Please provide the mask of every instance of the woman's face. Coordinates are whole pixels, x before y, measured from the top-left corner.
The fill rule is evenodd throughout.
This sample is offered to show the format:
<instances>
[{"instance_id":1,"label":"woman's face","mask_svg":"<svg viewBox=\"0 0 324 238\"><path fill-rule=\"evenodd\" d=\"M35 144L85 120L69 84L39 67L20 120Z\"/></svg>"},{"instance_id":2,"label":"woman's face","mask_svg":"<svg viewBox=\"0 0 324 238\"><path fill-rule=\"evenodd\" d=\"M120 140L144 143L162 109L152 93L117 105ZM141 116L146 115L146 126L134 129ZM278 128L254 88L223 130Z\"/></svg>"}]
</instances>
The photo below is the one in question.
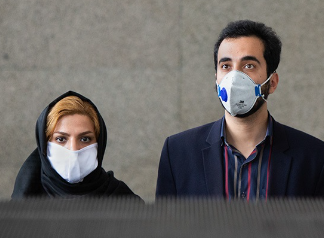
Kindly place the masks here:
<instances>
[{"instance_id":1,"label":"woman's face","mask_svg":"<svg viewBox=\"0 0 324 238\"><path fill-rule=\"evenodd\" d=\"M52 136L49 141L55 143L73 151L79 150L87 146L97 142L94 128L94 124L88 116L84 115L76 114L71 115L67 115L62 117L57 123Z\"/></svg>"}]
</instances>

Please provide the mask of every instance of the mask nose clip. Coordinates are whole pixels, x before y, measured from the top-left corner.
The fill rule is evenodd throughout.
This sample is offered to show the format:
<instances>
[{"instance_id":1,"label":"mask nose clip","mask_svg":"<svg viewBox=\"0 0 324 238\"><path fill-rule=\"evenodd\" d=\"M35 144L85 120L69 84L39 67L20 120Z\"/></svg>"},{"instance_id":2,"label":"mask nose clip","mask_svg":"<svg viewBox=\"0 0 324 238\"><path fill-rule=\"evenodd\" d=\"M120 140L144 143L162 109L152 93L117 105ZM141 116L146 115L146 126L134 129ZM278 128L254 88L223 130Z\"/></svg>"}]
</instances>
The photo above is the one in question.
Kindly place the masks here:
<instances>
[{"instance_id":1,"label":"mask nose clip","mask_svg":"<svg viewBox=\"0 0 324 238\"><path fill-rule=\"evenodd\" d=\"M218 96L225 102L227 102L228 98L227 92L225 88L223 87L221 90L219 86L218 85Z\"/></svg>"}]
</instances>

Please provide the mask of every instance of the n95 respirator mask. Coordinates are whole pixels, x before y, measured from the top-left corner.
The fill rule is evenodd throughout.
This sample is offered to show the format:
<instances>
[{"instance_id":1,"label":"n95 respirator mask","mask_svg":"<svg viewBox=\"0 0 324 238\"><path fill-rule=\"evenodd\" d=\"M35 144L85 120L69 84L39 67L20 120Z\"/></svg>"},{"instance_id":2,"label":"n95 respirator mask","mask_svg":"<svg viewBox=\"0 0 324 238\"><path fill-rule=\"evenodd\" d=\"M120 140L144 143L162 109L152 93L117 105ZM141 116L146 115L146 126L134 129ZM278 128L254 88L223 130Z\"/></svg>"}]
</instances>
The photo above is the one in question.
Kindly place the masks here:
<instances>
[{"instance_id":1,"label":"n95 respirator mask","mask_svg":"<svg viewBox=\"0 0 324 238\"><path fill-rule=\"evenodd\" d=\"M239 115L243 115L247 113L252 109L256 102L259 97L262 97L266 101L264 94L261 93L261 87L269 81L272 75L269 76L265 82L261 84L257 84L246 74L242 72L237 70L233 70L225 75L218 85L216 80L217 92L221 102L225 109L233 116Z\"/></svg>"}]
</instances>

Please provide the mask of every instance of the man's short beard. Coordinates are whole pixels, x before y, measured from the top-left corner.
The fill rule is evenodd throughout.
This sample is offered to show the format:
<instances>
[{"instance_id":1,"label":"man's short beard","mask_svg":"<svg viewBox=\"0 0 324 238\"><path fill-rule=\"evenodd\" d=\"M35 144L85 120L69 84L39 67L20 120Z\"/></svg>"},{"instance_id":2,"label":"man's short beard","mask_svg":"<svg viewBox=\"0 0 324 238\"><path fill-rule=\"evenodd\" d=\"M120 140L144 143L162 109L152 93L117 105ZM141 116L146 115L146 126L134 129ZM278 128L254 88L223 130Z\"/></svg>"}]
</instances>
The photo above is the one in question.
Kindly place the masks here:
<instances>
[{"instance_id":1,"label":"man's short beard","mask_svg":"<svg viewBox=\"0 0 324 238\"><path fill-rule=\"evenodd\" d=\"M263 98L259 97L256 101L254 105L251 110L246 113L242 114L238 114L234 117L242 118L244 118L248 117L256 112L261 108L265 101Z\"/></svg>"},{"instance_id":2,"label":"man's short beard","mask_svg":"<svg viewBox=\"0 0 324 238\"><path fill-rule=\"evenodd\" d=\"M254 105L251 110L244 114L237 114L236 117L241 118L245 118L253 114L259 110L262 106L264 104L265 100L263 100L268 98L269 94L270 85L270 81L269 81L262 87L265 89L260 91L264 91L264 99L262 97L258 97Z\"/></svg>"}]
</instances>

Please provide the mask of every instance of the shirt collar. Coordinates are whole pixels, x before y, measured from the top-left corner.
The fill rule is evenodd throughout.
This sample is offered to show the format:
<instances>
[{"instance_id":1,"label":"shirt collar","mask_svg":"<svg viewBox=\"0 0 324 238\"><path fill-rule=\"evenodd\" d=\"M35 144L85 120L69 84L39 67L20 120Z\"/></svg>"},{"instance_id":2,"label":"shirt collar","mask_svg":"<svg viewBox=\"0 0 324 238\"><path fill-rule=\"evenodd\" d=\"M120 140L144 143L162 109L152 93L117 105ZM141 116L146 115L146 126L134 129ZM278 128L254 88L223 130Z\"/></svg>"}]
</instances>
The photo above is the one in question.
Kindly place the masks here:
<instances>
[{"instance_id":1,"label":"shirt collar","mask_svg":"<svg viewBox=\"0 0 324 238\"><path fill-rule=\"evenodd\" d=\"M273 121L272 117L268 111L268 123L267 128L266 135L264 139L265 141L267 138L271 138L273 134ZM223 143L225 143L227 144L226 138L225 125L226 121L225 120L225 116L222 117L221 128L221 136Z\"/></svg>"}]
</instances>

